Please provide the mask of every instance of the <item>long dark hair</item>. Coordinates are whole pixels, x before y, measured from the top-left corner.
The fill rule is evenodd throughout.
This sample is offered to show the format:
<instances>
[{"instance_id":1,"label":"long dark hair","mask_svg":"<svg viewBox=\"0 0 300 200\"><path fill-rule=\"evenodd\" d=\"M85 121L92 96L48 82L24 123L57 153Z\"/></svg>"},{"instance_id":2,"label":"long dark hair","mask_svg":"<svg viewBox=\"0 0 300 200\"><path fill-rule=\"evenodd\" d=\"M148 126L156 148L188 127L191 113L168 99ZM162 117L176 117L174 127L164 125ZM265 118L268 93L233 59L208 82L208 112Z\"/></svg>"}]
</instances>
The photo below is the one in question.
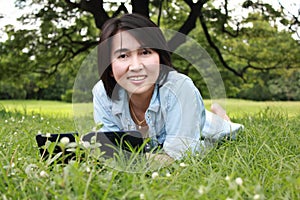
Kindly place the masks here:
<instances>
[{"instance_id":1,"label":"long dark hair","mask_svg":"<svg viewBox=\"0 0 300 200\"><path fill-rule=\"evenodd\" d=\"M161 86L167 77L169 71L173 69L169 50L167 46L167 43L163 35L162 31L158 28L156 24L149 19L141 15L137 14L125 14L118 18L113 18L109 20L103 25L102 30L100 41L98 48L98 68L99 74L104 85L107 95L112 99L118 99L118 96L113 95L113 92L116 88L116 81L112 75L111 58L111 54L112 38L120 31L128 31L132 35L144 46L150 48L155 51L159 54L160 62L160 73L157 81Z\"/></svg>"}]
</instances>

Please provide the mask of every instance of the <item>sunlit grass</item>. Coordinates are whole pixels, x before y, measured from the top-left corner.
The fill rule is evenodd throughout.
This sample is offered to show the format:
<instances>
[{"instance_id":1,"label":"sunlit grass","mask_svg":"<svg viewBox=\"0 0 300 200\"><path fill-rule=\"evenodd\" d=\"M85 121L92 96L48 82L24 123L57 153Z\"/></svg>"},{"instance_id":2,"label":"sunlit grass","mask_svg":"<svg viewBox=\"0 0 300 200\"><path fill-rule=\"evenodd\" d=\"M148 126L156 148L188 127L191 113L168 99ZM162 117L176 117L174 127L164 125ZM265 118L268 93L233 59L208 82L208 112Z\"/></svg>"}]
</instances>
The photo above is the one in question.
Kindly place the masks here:
<instances>
[{"instance_id":1,"label":"sunlit grass","mask_svg":"<svg viewBox=\"0 0 300 200\"><path fill-rule=\"evenodd\" d=\"M73 108L71 103L67 103L58 101L50 101L40 100L42 101L36 100L0 100L0 105L4 106L6 110L11 111L17 111L25 114L28 113L28 114L37 113L42 114L40 115L57 116L72 117L73 115Z\"/></svg>"},{"instance_id":2,"label":"sunlit grass","mask_svg":"<svg viewBox=\"0 0 300 200\"><path fill-rule=\"evenodd\" d=\"M228 99L221 101L221 105L225 108L229 116L235 118L249 115L253 114L258 113L258 112L268 108L274 111L277 111L288 116L288 117L292 117L299 116L300 114L300 102L298 101L255 101L236 99ZM205 104L208 109L211 104L212 100L204 100Z\"/></svg>"},{"instance_id":3,"label":"sunlit grass","mask_svg":"<svg viewBox=\"0 0 300 200\"><path fill-rule=\"evenodd\" d=\"M48 115L72 117L74 116L74 112L77 115L92 113L92 103L75 104L56 101L47 101L25 100L0 100L0 105L2 105L8 110L16 110L22 112L35 113L39 113L43 115ZM225 108L230 116L235 118L257 113L262 110L268 108L275 111L279 111L289 117L294 117L300 115L300 101L255 101L235 99L225 99L227 100L221 101L221 105ZM204 100L205 105L208 110L212 102L211 100Z\"/></svg>"},{"instance_id":4,"label":"sunlit grass","mask_svg":"<svg viewBox=\"0 0 300 200\"><path fill-rule=\"evenodd\" d=\"M55 163L50 166L40 158L35 139L36 133L55 133L68 132L75 129L72 113L72 104L57 102L37 101L21 101L15 102L1 101L0 112L0 194L2 199L209 199L251 199L255 200L264 199L300 199L300 116L298 110L300 102L256 102L237 100L230 100L225 104L230 115L234 115L236 120L245 125L245 130L239 133L236 141L229 141L213 148L205 153L189 156L168 166L133 173L105 164L103 160L88 156L90 152L84 152L87 156L65 165ZM83 152L76 152L78 157ZM208 107L209 102L205 102Z\"/></svg>"}]
</instances>

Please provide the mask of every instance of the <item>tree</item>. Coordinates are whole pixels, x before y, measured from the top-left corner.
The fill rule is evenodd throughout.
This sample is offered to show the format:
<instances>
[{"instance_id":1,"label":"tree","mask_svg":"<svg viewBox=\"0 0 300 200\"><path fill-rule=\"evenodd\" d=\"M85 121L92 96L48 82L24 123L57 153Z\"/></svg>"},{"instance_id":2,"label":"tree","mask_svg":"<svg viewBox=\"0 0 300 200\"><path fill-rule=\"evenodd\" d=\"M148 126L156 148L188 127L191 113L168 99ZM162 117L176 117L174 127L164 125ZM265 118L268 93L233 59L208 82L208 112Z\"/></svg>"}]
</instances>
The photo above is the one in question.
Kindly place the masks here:
<instances>
[{"instance_id":1,"label":"tree","mask_svg":"<svg viewBox=\"0 0 300 200\"><path fill-rule=\"evenodd\" d=\"M185 35L200 34L193 37L202 42L217 63L223 73L229 77L236 76L239 80L237 84L247 82L252 73L290 67L299 68L299 62L295 58L287 60L279 56L272 59L272 65L268 65L266 57L253 56L253 44L257 49L269 47L262 42L247 43L247 38L251 38L257 34L261 38L265 37L254 31L261 29L263 34L265 28L280 23L288 28L284 33L284 37L289 37L289 44L293 44L299 53L299 42L290 39L292 33L295 33L299 24L299 16L287 17L291 14L282 6L280 10L275 10L270 4L264 3L259 0L255 1L247 0L240 5L240 9L251 14L240 20L235 19L233 10L229 10L229 0L224 0L218 5L215 1L203 0L194 1L190 0L179 1L171 0L133 0L123 3L99 0L46 0L17 0L16 5L21 9L28 5L36 8L33 12L22 16L19 20L25 24L35 23L39 25L38 29L26 30L17 30L11 26L7 26L5 30L9 39L1 44L1 80L8 79L19 79L28 74L34 73L38 87L49 87L48 79L65 68L69 68L76 73L74 62L81 62L83 58L91 49L97 45L103 23L110 18L129 11L131 6L133 12L139 13L151 18L161 26L175 30ZM169 41L169 45L172 51L185 42L184 38L179 39L175 34ZM258 24L259 29L252 29L247 26L252 23ZM276 52L277 48L272 45L268 52ZM248 54L241 54L240 52L247 49L251 49ZM277 34L278 30L275 26L270 32L276 31L271 34ZM260 20L265 24L259 25ZM11 49L18 49L12 52Z\"/></svg>"}]
</instances>

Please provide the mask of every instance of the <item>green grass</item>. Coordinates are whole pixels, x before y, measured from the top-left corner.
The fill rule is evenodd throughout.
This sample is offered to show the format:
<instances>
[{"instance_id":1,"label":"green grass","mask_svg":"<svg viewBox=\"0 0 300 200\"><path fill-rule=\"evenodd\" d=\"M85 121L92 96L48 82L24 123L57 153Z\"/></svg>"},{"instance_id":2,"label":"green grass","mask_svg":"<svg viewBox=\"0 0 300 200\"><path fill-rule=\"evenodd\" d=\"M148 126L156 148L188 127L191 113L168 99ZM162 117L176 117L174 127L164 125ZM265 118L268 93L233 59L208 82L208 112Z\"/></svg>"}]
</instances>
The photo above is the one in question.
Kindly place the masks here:
<instances>
[{"instance_id":1,"label":"green grass","mask_svg":"<svg viewBox=\"0 0 300 200\"><path fill-rule=\"evenodd\" d=\"M72 117L73 115L73 108L71 103L67 103L58 101L48 101L42 100L44 101L30 100L0 100L0 105L3 105L6 110L15 111L20 112L26 114L31 114L38 113L42 115L54 116L55 117L59 116L66 117Z\"/></svg>"},{"instance_id":2,"label":"green grass","mask_svg":"<svg viewBox=\"0 0 300 200\"><path fill-rule=\"evenodd\" d=\"M0 129L0 198L5 199L225 199L300 199L300 114L299 110L300 102L257 102L237 100L227 100L226 107L230 115L234 117L235 121L244 124L245 130L239 134L236 141L229 141L213 148L202 154L191 156L167 166L137 173L119 171L94 158L88 151L82 162L76 161L66 165L58 164L51 165L47 162L40 159L35 140L35 135L39 132L66 132L75 130L71 104L58 102L36 101L0 101ZM242 185L236 183L237 177L242 179ZM153 179L152 175L157 172L158 176ZM210 106L207 100L205 105Z\"/></svg>"},{"instance_id":3,"label":"green grass","mask_svg":"<svg viewBox=\"0 0 300 200\"><path fill-rule=\"evenodd\" d=\"M286 116L291 117L299 116L300 114L300 102L296 101L252 101L248 100L232 99L228 99L220 102L223 107L225 107L228 113L231 117L241 117L249 115L252 115L259 112L260 111L268 108L272 110L272 111L279 112L284 115L288 115ZM209 100L205 100L205 105L206 105L208 109L212 101Z\"/></svg>"},{"instance_id":4,"label":"green grass","mask_svg":"<svg viewBox=\"0 0 300 200\"><path fill-rule=\"evenodd\" d=\"M280 101L282 102L274 101L254 101L234 99L229 99L220 102L227 111L231 117L240 117L257 113L262 110L268 108L274 111L277 111L289 117L294 117L300 114L300 102L294 101ZM74 115L73 110L73 105L70 103L61 102L57 101L52 101L20 100L0 100L0 105L3 105L7 110L11 110L18 111L24 113L37 113L50 116L56 116L71 117ZM74 106L79 110L76 112L81 112L80 109L85 110L88 108L91 109L93 105L89 104L84 104L80 105L76 104ZM205 106L209 109L212 101L210 100L205 100Z\"/></svg>"}]
</instances>

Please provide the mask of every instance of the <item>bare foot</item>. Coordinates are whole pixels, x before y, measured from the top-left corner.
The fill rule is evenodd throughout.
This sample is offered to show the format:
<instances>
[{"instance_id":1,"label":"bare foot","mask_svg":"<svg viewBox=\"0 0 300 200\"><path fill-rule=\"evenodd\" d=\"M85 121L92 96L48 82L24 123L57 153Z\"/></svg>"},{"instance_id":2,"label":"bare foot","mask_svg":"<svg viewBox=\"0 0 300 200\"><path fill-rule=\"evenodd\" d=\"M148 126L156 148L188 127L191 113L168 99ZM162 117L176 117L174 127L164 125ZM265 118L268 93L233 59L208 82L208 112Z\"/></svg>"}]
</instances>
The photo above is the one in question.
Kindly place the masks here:
<instances>
[{"instance_id":1,"label":"bare foot","mask_svg":"<svg viewBox=\"0 0 300 200\"><path fill-rule=\"evenodd\" d=\"M219 104L215 103L214 102L211 106L211 111L215 114L228 121L230 121L230 119L226 113L226 112Z\"/></svg>"}]
</instances>

